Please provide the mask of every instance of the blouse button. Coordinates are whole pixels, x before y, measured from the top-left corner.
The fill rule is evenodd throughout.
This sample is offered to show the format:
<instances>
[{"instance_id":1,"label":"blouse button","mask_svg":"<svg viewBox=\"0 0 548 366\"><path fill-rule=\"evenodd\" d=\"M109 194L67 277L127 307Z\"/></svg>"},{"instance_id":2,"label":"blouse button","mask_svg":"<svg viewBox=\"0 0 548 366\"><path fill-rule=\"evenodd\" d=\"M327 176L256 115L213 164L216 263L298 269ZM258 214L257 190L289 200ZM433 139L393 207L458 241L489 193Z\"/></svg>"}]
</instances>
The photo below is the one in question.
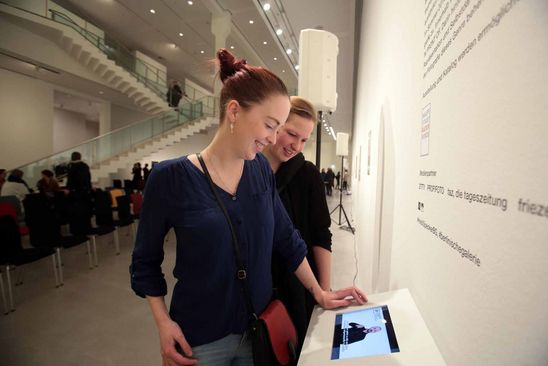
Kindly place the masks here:
<instances>
[{"instance_id":1,"label":"blouse button","mask_svg":"<svg viewBox=\"0 0 548 366\"><path fill-rule=\"evenodd\" d=\"M235 201L236 201L237 197L236 196L232 196L232 200Z\"/></svg>"}]
</instances>

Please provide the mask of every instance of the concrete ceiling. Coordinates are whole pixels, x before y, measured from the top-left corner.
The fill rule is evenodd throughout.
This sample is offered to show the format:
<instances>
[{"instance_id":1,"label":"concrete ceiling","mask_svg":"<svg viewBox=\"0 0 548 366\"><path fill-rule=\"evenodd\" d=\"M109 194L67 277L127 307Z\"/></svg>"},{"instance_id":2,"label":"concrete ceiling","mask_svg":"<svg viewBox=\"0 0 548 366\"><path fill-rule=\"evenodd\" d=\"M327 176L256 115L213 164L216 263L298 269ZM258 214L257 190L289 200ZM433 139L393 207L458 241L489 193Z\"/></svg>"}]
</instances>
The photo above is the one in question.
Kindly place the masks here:
<instances>
[{"instance_id":1,"label":"concrete ceiling","mask_svg":"<svg viewBox=\"0 0 548 366\"><path fill-rule=\"evenodd\" d=\"M262 5L270 0L194 0L191 6L187 0L86 0L56 0L55 2L99 27L108 35L133 50L139 50L166 66L169 78L182 79L187 78L209 90L213 88L215 70L211 61L215 56L215 39L211 31L211 14L228 13L232 18L232 31L227 40L226 47L231 49L239 57L246 58L249 63L267 67L280 76L292 92L297 90L297 74L279 39L264 15ZM280 11L289 21L288 26L298 42L301 29L312 28L322 29L335 34L339 39L338 72L337 76L338 108L329 119L336 132L350 132L352 120L355 0L273 0L272 11ZM150 9L154 9L155 13L151 14Z\"/></svg>"}]
</instances>

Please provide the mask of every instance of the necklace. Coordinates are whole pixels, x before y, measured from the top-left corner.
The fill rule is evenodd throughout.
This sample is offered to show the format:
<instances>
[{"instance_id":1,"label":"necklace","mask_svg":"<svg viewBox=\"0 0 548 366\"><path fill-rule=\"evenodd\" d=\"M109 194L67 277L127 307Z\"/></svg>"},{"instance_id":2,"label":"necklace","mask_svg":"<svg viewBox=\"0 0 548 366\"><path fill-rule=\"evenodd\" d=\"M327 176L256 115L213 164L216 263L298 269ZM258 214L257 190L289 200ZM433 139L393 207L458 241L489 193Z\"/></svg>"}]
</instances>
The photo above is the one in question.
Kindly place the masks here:
<instances>
[{"instance_id":1,"label":"necklace","mask_svg":"<svg viewBox=\"0 0 548 366\"><path fill-rule=\"evenodd\" d=\"M213 169L213 171L218 178L223 187L227 192L233 196L236 196L236 194L238 186L237 186L233 189L231 189L231 186L226 183L218 172L216 168L212 158L209 152L207 152L207 161L208 159L210 165ZM243 170L244 164L242 164L239 175L241 177ZM202 155L204 155L203 152Z\"/></svg>"}]
</instances>

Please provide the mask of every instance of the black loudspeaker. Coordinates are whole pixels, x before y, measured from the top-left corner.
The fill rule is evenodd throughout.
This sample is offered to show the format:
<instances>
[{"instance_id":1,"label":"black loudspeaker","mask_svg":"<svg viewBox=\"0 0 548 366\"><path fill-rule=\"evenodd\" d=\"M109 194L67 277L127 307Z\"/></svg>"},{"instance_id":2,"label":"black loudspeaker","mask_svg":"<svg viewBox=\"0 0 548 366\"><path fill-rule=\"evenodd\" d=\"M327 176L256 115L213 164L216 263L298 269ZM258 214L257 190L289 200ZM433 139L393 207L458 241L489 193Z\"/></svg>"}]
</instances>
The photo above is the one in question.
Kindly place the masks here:
<instances>
[{"instance_id":1,"label":"black loudspeaker","mask_svg":"<svg viewBox=\"0 0 548 366\"><path fill-rule=\"evenodd\" d=\"M336 89L337 73L338 38L333 34L326 31L311 29L305 29L300 32L299 64L298 95L310 101L318 110L331 112L336 110L337 104L337 93Z\"/></svg>"}]
</instances>

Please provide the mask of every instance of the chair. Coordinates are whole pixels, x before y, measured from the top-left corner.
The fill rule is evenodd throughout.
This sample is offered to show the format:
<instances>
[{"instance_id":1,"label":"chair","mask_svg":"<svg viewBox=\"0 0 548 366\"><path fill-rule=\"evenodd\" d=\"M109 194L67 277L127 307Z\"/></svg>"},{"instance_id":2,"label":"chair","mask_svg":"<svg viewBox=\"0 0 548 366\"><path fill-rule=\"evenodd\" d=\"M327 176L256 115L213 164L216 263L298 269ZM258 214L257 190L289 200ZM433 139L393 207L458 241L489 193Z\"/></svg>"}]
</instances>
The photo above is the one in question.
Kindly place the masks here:
<instances>
[{"instance_id":1,"label":"chair","mask_svg":"<svg viewBox=\"0 0 548 366\"><path fill-rule=\"evenodd\" d=\"M9 203L13 205L16 209L17 219L16 221L19 222L24 221L24 212L23 212L21 203L17 197L13 195L9 196L0 196L0 203Z\"/></svg>"},{"instance_id":2,"label":"chair","mask_svg":"<svg viewBox=\"0 0 548 366\"><path fill-rule=\"evenodd\" d=\"M114 225L118 227L122 227L131 225L133 234L133 240L136 236L136 228L133 216L131 213L130 202L130 197L126 195L117 197L118 215L118 220L114 220Z\"/></svg>"},{"instance_id":3,"label":"chair","mask_svg":"<svg viewBox=\"0 0 548 366\"><path fill-rule=\"evenodd\" d=\"M0 216L8 216L12 217L16 223L18 220L16 208L10 203L4 202L0 202ZM18 229L21 236L27 235L29 234L29 230L27 226L25 225L18 224Z\"/></svg>"},{"instance_id":4,"label":"chair","mask_svg":"<svg viewBox=\"0 0 548 366\"><path fill-rule=\"evenodd\" d=\"M111 205L113 208L117 208L117 197L124 195L125 193L126 192L121 189L112 189L111 191L110 189L111 201Z\"/></svg>"},{"instance_id":5,"label":"chair","mask_svg":"<svg viewBox=\"0 0 548 366\"><path fill-rule=\"evenodd\" d=\"M131 202L133 206L133 218L138 220L140 216L140 214L142 207L143 201L143 197L142 193L138 192L139 193L134 193L130 195Z\"/></svg>"},{"instance_id":6,"label":"chair","mask_svg":"<svg viewBox=\"0 0 548 366\"><path fill-rule=\"evenodd\" d=\"M94 207L95 219L97 227L114 227L114 239L115 243L116 253L118 255L120 254L119 237L117 228L114 223L111 204L111 198L110 193L99 189L95 192Z\"/></svg>"},{"instance_id":7,"label":"chair","mask_svg":"<svg viewBox=\"0 0 548 366\"><path fill-rule=\"evenodd\" d=\"M93 251L93 264L96 268L98 264L96 237L106 235L113 232L114 240L118 240L115 226L102 226L92 227L91 222L92 214L87 202L83 203L75 200L67 206L70 214L69 225L71 234L75 236L86 236L90 237Z\"/></svg>"},{"instance_id":8,"label":"chair","mask_svg":"<svg viewBox=\"0 0 548 366\"><path fill-rule=\"evenodd\" d=\"M125 179L124 182L124 189L127 195L130 195L136 187L134 187L133 182L132 180Z\"/></svg>"},{"instance_id":9,"label":"chair","mask_svg":"<svg viewBox=\"0 0 548 366\"><path fill-rule=\"evenodd\" d=\"M58 261L59 277L58 287L64 284L62 263L61 256L61 248L68 249L84 243L86 243L88 253L89 267L93 268L92 254L90 246L90 239L84 235L76 235L62 236L60 232L60 226L54 209L48 201L46 197L39 194L32 194L27 196L23 202L26 214L26 221L30 231L30 242L33 247L38 248L50 248L55 249Z\"/></svg>"},{"instance_id":10,"label":"chair","mask_svg":"<svg viewBox=\"0 0 548 366\"><path fill-rule=\"evenodd\" d=\"M7 279L6 278L11 311L15 311L10 271L12 266L21 266L39 260L48 256L52 258L56 287L58 283L57 265L55 257L55 251L50 248L40 248L24 249L21 243L21 239L16 221L10 216L0 216L0 237L2 241L0 248L0 265L4 266ZM8 312L6 305L3 285L3 281L0 277L2 295L6 312Z\"/></svg>"}]
</instances>

